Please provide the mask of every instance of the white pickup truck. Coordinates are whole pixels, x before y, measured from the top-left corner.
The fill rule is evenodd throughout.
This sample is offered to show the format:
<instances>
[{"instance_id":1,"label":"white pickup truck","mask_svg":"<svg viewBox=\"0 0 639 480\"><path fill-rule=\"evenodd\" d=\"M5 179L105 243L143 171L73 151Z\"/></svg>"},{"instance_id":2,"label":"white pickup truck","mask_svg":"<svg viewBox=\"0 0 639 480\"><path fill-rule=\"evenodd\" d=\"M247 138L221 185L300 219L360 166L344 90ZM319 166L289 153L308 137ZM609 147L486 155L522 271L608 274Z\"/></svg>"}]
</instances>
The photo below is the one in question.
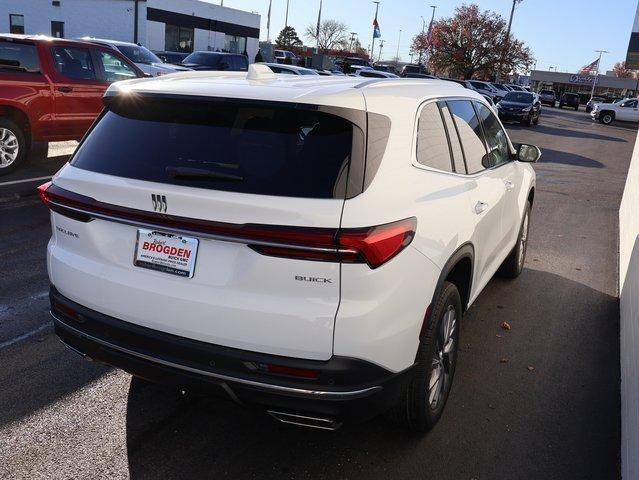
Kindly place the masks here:
<instances>
[{"instance_id":1,"label":"white pickup truck","mask_svg":"<svg viewBox=\"0 0 639 480\"><path fill-rule=\"evenodd\" d=\"M628 99L615 103L603 103L595 104L590 114L593 120L598 120L602 123L608 125L617 120L633 122L639 122L639 100L635 98L633 99Z\"/></svg>"}]
</instances>

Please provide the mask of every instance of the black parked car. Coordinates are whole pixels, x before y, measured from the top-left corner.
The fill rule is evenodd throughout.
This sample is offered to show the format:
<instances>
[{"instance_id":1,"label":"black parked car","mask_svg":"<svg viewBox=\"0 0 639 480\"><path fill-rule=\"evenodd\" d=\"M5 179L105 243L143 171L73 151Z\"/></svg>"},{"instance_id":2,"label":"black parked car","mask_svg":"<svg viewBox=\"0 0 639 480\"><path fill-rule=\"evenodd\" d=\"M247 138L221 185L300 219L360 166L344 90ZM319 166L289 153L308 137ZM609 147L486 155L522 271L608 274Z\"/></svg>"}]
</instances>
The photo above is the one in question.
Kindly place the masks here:
<instances>
[{"instance_id":1,"label":"black parked car","mask_svg":"<svg viewBox=\"0 0 639 480\"><path fill-rule=\"evenodd\" d=\"M180 64L190 53L177 52L167 51L153 51L163 62L173 64Z\"/></svg>"},{"instance_id":2,"label":"black parked car","mask_svg":"<svg viewBox=\"0 0 639 480\"><path fill-rule=\"evenodd\" d=\"M541 113L541 103L539 98L535 93L521 92L508 92L501 101L497 103L497 110L500 118L505 121L518 121L529 126L538 124Z\"/></svg>"},{"instance_id":3,"label":"black parked car","mask_svg":"<svg viewBox=\"0 0 639 480\"><path fill-rule=\"evenodd\" d=\"M198 51L192 53L185 58L181 64L182 65L193 70L235 71L248 71L248 59L245 55L228 53L203 51Z\"/></svg>"},{"instance_id":4,"label":"black parked car","mask_svg":"<svg viewBox=\"0 0 639 480\"><path fill-rule=\"evenodd\" d=\"M578 111L579 109L580 98L578 94L572 93L567 92L562 95L560 100L559 107L560 109L566 106L571 107Z\"/></svg>"}]
</instances>

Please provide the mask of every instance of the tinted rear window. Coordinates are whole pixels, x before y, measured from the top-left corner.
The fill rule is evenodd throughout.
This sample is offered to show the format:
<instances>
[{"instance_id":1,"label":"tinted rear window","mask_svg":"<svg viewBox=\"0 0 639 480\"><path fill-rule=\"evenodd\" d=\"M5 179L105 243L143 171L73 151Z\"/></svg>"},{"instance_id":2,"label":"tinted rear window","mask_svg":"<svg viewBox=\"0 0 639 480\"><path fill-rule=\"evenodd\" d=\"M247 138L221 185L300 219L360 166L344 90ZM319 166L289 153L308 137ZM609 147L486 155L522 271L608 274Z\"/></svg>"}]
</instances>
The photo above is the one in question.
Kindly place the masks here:
<instances>
[{"instance_id":1,"label":"tinted rear window","mask_svg":"<svg viewBox=\"0 0 639 480\"><path fill-rule=\"evenodd\" d=\"M76 167L100 173L160 183L245 193L308 198L345 198L351 155L362 161L364 136L359 128L344 118L315 109L306 109L263 103L163 99L137 100L133 105L114 102L79 148L71 163Z\"/></svg>"},{"instance_id":2,"label":"tinted rear window","mask_svg":"<svg viewBox=\"0 0 639 480\"><path fill-rule=\"evenodd\" d=\"M201 52L194 52L186 57L183 61L183 63L189 63L200 64L210 66L216 66L219 62L222 55L218 55L213 53Z\"/></svg>"},{"instance_id":3,"label":"tinted rear window","mask_svg":"<svg viewBox=\"0 0 639 480\"><path fill-rule=\"evenodd\" d=\"M25 71L32 72L38 72L40 69L38 55L36 46L31 44L25 44L12 42L0 41L0 69Z\"/></svg>"}]
</instances>

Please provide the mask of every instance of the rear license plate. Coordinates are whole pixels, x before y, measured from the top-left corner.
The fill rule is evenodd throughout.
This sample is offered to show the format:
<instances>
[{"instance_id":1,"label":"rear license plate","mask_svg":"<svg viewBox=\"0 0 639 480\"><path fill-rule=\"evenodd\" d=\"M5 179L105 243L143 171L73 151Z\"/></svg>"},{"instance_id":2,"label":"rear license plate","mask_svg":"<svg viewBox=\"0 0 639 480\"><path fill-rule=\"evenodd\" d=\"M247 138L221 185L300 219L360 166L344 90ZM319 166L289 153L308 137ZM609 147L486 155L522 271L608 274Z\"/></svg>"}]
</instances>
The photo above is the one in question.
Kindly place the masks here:
<instances>
[{"instance_id":1,"label":"rear license plate","mask_svg":"<svg viewBox=\"0 0 639 480\"><path fill-rule=\"evenodd\" d=\"M174 235L146 229L139 229L137 233L137 239L134 258L134 265L139 267L146 268L189 278L193 278L199 240L195 238Z\"/></svg>"}]
</instances>

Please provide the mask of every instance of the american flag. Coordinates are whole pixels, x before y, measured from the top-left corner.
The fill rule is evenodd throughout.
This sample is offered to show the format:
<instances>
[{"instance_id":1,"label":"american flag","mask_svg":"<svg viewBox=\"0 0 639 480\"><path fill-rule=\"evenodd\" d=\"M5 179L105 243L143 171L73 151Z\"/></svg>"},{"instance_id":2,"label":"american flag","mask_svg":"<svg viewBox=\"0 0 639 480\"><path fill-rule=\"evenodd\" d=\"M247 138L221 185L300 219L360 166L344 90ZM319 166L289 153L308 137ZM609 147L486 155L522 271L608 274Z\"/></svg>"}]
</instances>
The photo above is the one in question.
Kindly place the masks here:
<instances>
[{"instance_id":1,"label":"american flag","mask_svg":"<svg viewBox=\"0 0 639 480\"><path fill-rule=\"evenodd\" d=\"M593 73L597 71L598 69L598 65L599 59L596 59L592 62L584 66L580 69L579 74L584 75L588 75Z\"/></svg>"}]
</instances>

